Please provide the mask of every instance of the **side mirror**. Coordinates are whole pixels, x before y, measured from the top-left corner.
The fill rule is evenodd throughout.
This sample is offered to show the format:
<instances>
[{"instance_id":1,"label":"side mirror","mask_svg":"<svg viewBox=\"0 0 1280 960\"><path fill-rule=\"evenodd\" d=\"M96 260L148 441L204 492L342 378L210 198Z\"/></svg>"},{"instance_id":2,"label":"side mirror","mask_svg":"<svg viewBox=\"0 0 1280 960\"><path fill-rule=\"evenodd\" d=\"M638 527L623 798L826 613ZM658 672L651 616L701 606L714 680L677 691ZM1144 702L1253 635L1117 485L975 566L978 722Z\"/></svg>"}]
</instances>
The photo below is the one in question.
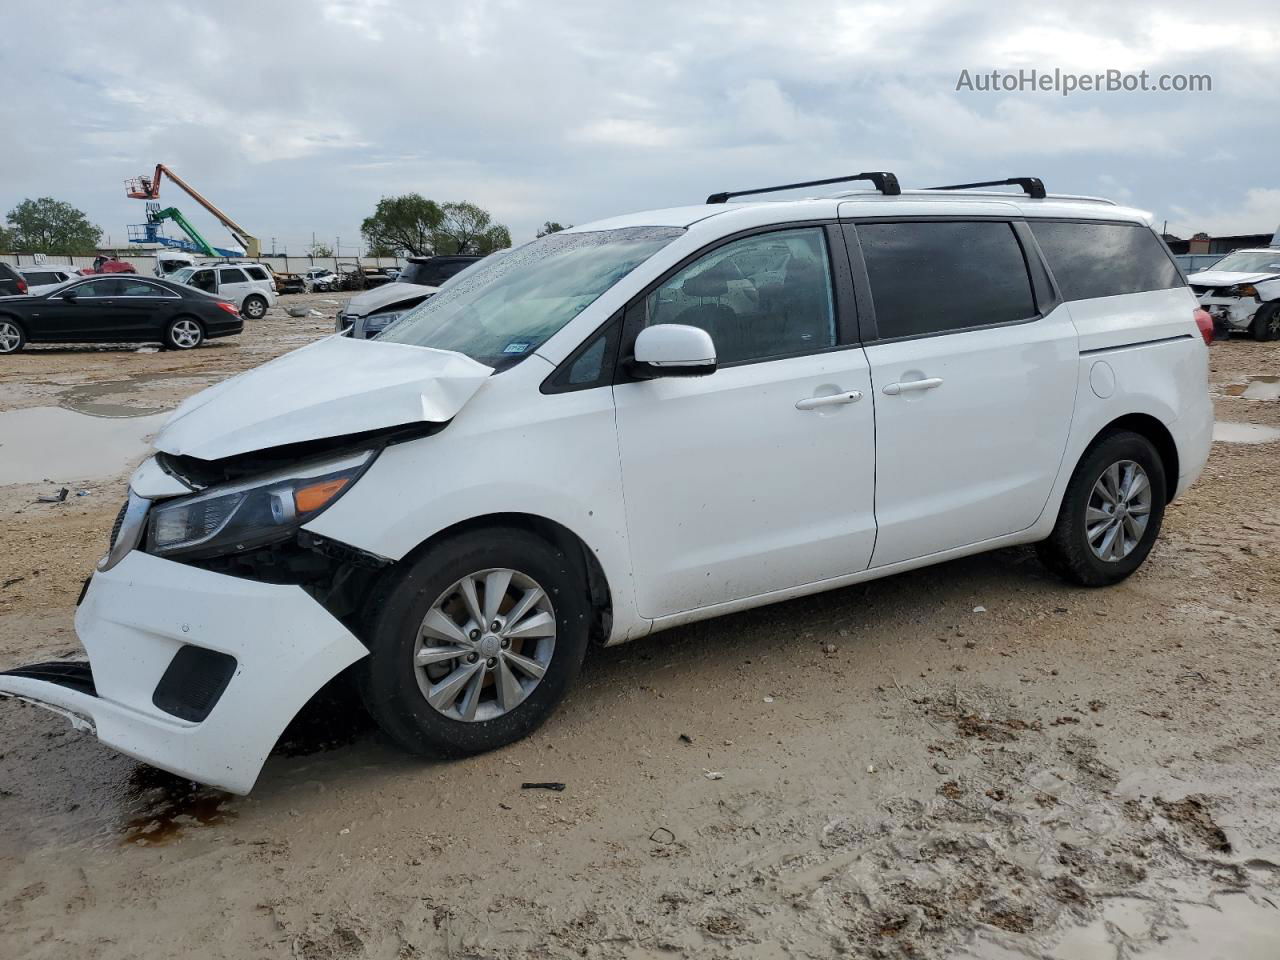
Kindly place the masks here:
<instances>
[{"instance_id":1,"label":"side mirror","mask_svg":"<svg viewBox=\"0 0 1280 960\"><path fill-rule=\"evenodd\" d=\"M78 294L76 290L72 289L62 295L62 299L69 302L74 302L78 298Z\"/></svg>"},{"instance_id":2,"label":"side mirror","mask_svg":"<svg viewBox=\"0 0 1280 960\"><path fill-rule=\"evenodd\" d=\"M636 338L631 373L644 379L674 376L702 376L714 373L717 368L716 350L712 338L706 331L696 327L677 324L659 324L643 329Z\"/></svg>"}]
</instances>

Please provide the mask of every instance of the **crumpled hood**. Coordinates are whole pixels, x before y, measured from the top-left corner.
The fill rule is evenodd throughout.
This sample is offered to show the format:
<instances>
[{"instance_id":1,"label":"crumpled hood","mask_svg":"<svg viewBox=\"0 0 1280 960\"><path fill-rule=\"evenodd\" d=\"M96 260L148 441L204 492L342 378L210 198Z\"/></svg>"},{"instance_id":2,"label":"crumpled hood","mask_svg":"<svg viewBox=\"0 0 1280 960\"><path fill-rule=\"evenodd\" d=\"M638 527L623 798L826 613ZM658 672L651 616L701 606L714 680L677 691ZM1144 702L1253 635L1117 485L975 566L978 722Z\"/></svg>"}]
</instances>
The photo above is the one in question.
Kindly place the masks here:
<instances>
[{"instance_id":1,"label":"crumpled hood","mask_svg":"<svg viewBox=\"0 0 1280 960\"><path fill-rule=\"evenodd\" d=\"M405 283L396 281L375 287L351 298L344 311L347 315L366 316L405 300L420 299L437 291L439 287Z\"/></svg>"},{"instance_id":2,"label":"crumpled hood","mask_svg":"<svg viewBox=\"0 0 1280 960\"><path fill-rule=\"evenodd\" d=\"M211 460L297 442L340 436L417 422L444 422L452 419L492 374L492 368L457 353L382 341L361 341L333 335L199 392L180 405L160 431L153 445L162 452Z\"/></svg>"},{"instance_id":3,"label":"crumpled hood","mask_svg":"<svg viewBox=\"0 0 1280 960\"><path fill-rule=\"evenodd\" d=\"M1247 273L1210 270L1188 276L1188 282L1194 285L1215 287L1230 286L1243 283L1255 283L1270 279L1278 275L1274 272L1257 272Z\"/></svg>"}]
</instances>

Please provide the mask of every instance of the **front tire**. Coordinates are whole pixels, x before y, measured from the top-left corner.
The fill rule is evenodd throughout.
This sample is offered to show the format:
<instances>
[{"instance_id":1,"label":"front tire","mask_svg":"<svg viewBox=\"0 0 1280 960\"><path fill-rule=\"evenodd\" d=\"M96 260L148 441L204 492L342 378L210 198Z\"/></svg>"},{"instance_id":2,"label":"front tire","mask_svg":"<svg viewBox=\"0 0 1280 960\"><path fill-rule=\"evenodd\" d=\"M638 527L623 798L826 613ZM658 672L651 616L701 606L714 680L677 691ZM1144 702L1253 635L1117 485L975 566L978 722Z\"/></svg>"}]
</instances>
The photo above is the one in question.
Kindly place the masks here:
<instances>
[{"instance_id":1,"label":"front tire","mask_svg":"<svg viewBox=\"0 0 1280 960\"><path fill-rule=\"evenodd\" d=\"M200 346L204 339L204 330L199 321L191 317L179 317L170 322L166 329L164 345L169 349L184 350L191 350Z\"/></svg>"},{"instance_id":2,"label":"front tire","mask_svg":"<svg viewBox=\"0 0 1280 960\"><path fill-rule=\"evenodd\" d=\"M1280 302L1273 302L1260 307L1256 313L1250 328L1253 338L1257 341L1268 341L1280 339Z\"/></svg>"},{"instance_id":3,"label":"front tire","mask_svg":"<svg viewBox=\"0 0 1280 960\"><path fill-rule=\"evenodd\" d=\"M266 314L268 307L267 301L263 297L254 295L246 298L242 306L241 312L246 319L257 320L262 318Z\"/></svg>"},{"instance_id":4,"label":"front tire","mask_svg":"<svg viewBox=\"0 0 1280 960\"><path fill-rule=\"evenodd\" d=\"M1055 527L1049 538L1037 545L1037 552L1047 567L1073 583L1093 587L1111 585L1128 577L1143 563L1157 538L1165 509L1166 474L1159 453L1147 438L1131 431L1117 430L1103 435L1086 453L1078 465L1066 489Z\"/></svg>"},{"instance_id":5,"label":"front tire","mask_svg":"<svg viewBox=\"0 0 1280 960\"><path fill-rule=\"evenodd\" d=\"M0 317L0 355L17 353L23 348L26 342L25 332L17 320L10 317Z\"/></svg>"},{"instance_id":6,"label":"front tire","mask_svg":"<svg viewBox=\"0 0 1280 960\"><path fill-rule=\"evenodd\" d=\"M381 728L405 750L442 759L493 750L528 735L547 718L577 677L587 648L590 613L586 575L579 560L526 530L490 527L460 535L434 546L374 598L368 656L360 664L359 687L367 709Z\"/></svg>"}]
</instances>

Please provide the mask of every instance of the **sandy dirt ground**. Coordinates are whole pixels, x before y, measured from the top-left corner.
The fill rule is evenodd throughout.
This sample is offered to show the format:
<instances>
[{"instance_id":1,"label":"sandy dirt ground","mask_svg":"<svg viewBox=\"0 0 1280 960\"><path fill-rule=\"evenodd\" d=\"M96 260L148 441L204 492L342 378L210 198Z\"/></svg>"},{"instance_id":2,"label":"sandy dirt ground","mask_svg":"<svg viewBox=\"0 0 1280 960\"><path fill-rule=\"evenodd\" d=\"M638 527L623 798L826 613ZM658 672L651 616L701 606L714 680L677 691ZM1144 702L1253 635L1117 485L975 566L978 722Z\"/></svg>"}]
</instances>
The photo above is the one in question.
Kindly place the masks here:
<instances>
[{"instance_id":1,"label":"sandy dirt ground","mask_svg":"<svg viewBox=\"0 0 1280 960\"><path fill-rule=\"evenodd\" d=\"M232 797L161 774L110 752L54 715L14 701L0 702L0 958L502 958L796 957L1258 960L1280 956L1280 443L1218 443L1200 483L1168 511L1163 535L1146 566L1125 584L1099 592L1070 588L1046 573L1028 548L1007 550L665 633L590 655L580 685L536 736L490 755L434 765L400 755L339 696L314 703L276 749L251 797ZM0 668L77 652L72 613L80 583L102 550L135 453L125 444L88 476L17 464L25 479L0 489ZM11 415L23 409L65 408L94 415L156 414L206 385L331 330L336 297L285 298L322 314L294 319L278 309L239 337L187 354L62 349L34 350L0 364L0 462L30 459L31 441ZM1280 375L1280 345L1238 340L1212 348L1218 420L1280 427L1280 406L1261 377ZM56 428L42 440L51 460L69 441ZM521 789L524 781L563 781L564 792ZM66 486L64 503L32 502Z\"/></svg>"}]
</instances>

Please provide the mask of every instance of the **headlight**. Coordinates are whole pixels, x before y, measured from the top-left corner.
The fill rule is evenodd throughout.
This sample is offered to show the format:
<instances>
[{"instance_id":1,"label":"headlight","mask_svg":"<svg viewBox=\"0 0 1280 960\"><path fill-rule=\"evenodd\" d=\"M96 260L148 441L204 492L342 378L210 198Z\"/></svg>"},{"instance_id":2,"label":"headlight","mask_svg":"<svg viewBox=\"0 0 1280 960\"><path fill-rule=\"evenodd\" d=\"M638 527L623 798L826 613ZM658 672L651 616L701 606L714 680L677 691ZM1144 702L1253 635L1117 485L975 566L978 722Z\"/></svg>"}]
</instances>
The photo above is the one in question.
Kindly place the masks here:
<instances>
[{"instance_id":1,"label":"headlight","mask_svg":"<svg viewBox=\"0 0 1280 960\"><path fill-rule=\"evenodd\" d=\"M1250 284L1242 284L1234 287L1230 290L1231 295L1242 297L1248 297L1257 298L1257 293L1256 288Z\"/></svg>"},{"instance_id":2,"label":"headlight","mask_svg":"<svg viewBox=\"0 0 1280 960\"><path fill-rule=\"evenodd\" d=\"M365 325L366 332L380 332L394 322L400 319L406 311L397 311L371 315L366 318Z\"/></svg>"},{"instance_id":3,"label":"headlight","mask_svg":"<svg viewBox=\"0 0 1280 960\"><path fill-rule=\"evenodd\" d=\"M306 463L247 481L213 487L197 495L164 502L151 509L148 531L148 552L157 555L221 556L289 538L301 525L318 515L345 493L374 458L374 451L364 451L341 458Z\"/></svg>"}]
</instances>

